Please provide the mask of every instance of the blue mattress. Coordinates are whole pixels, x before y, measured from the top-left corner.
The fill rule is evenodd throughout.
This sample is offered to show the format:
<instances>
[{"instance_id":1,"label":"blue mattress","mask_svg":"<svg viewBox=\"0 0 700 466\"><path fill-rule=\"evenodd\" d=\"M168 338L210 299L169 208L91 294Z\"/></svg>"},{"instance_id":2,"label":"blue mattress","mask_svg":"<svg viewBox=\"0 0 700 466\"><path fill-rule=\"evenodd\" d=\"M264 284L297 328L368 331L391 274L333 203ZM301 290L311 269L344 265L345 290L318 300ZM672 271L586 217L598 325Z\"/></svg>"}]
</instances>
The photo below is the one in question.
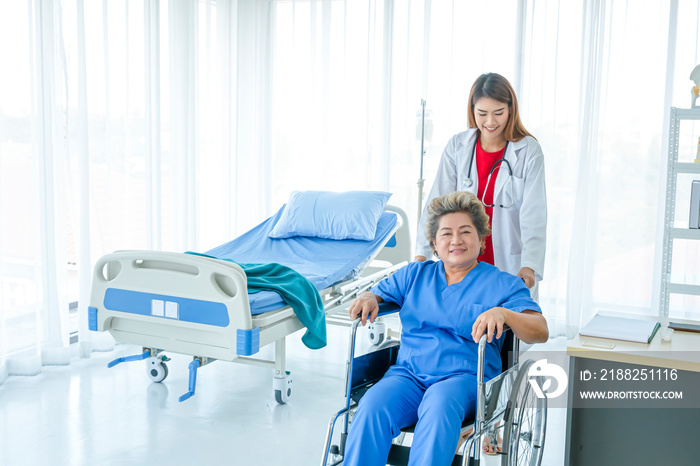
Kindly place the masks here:
<instances>
[{"instance_id":1,"label":"blue mattress","mask_svg":"<svg viewBox=\"0 0 700 466\"><path fill-rule=\"evenodd\" d=\"M278 263L289 267L309 279L319 291L337 283L354 278L363 270L370 256L393 230L397 221L396 213L384 212L378 222L375 238L371 241L349 240L333 240L311 237L295 237L283 239L269 238L269 234L279 219L285 207L284 205L277 213L241 236L229 242L207 251L207 255L240 263ZM280 296L272 290L250 294L251 314L256 315L278 309L285 305Z\"/></svg>"}]
</instances>

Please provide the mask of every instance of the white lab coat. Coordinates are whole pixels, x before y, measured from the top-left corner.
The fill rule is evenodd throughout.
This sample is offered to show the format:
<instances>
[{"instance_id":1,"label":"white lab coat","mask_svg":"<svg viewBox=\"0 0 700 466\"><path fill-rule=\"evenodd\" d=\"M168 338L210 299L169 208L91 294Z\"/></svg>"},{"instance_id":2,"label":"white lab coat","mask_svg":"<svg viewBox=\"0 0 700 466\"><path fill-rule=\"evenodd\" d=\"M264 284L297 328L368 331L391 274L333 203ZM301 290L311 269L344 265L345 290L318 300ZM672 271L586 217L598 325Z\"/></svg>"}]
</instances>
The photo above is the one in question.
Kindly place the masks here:
<instances>
[{"instance_id":1,"label":"white lab coat","mask_svg":"<svg viewBox=\"0 0 700 466\"><path fill-rule=\"evenodd\" d=\"M495 266L501 270L516 275L522 267L530 267L535 273L536 284L531 291L535 300L537 295L537 282L542 281L545 255L547 212L543 153L539 144L534 138L528 136L517 142L509 142L504 156L513 169L512 190L513 196L512 200L508 171L504 163L499 169L494 188L494 204L492 224L492 237ZM459 190L477 194L478 178L475 156L472 162L471 178L474 182L470 188L466 186L477 130L470 129L452 137L444 150L435 179L419 222L415 254L429 258L433 255L426 234L426 207L433 198ZM514 205L509 208L502 208L498 205L510 205L512 201Z\"/></svg>"}]
</instances>

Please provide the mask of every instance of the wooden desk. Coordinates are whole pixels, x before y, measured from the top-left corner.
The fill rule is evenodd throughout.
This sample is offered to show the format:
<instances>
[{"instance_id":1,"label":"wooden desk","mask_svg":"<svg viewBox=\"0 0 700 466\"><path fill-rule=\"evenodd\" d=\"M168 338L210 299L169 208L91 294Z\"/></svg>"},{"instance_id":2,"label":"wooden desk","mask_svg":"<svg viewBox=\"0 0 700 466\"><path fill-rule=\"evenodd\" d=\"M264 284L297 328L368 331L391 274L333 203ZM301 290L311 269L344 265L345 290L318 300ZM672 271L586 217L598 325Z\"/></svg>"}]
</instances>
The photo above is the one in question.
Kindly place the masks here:
<instances>
[{"instance_id":1,"label":"wooden desk","mask_svg":"<svg viewBox=\"0 0 700 466\"><path fill-rule=\"evenodd\" d=\"M660 321L661 327L651 342L647 344L578 336L567 344L569 360L569 399L567 405L566 464L583 466L594 465L599 466L627 464L644 465L666 464L670 466L700 464L700 344L700 334L676 331L670 343L661 342L661 335L669 320L651 316L635 316L607 313L621 317L630 317ZM581 399L580 392L590 390L616 392L626 399L594 401ZM631 399L626 397L648 395L667 391L682 392L684 400ZM646 374L646 380L625 380L624 374ZM604 349L588 346L595 344L614 344L614 349ZM614 376L610 377L611 371L623 376L621 381ZM689 322L679 319L670 319L676 322ZM657 381L649 380L650 373Z\"/></svg>"}]
</instances>

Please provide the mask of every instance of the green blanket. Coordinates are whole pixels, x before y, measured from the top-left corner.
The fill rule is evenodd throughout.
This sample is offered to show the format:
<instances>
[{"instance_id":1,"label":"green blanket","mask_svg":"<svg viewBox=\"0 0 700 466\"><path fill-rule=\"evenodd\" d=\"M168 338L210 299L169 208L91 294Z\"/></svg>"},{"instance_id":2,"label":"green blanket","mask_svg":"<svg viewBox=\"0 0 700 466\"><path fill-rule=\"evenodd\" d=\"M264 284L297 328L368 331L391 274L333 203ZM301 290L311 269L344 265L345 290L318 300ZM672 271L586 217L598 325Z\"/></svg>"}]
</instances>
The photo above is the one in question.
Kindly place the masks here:
<instances>
[{"instance_id":1,"label":"green blanket","mask_svg":"<svg viewBox=\"0 0 700 466\"><path fill-rule=\"evenodd\" d=\"M308 279L290 268L277 263L257 264L250 264L238 263L229 259L220 259L213 256L192 252L186 253L232 262L240 266L246 274L248 293L256 293L262 291L273 291L278 293L282 298L284 302L291 306L301 323L306 327L306 332L302 337L302 341L309 349L319 349L327 345L325 313L322 301L317 289Z\"/></svg>"}]
</instances>

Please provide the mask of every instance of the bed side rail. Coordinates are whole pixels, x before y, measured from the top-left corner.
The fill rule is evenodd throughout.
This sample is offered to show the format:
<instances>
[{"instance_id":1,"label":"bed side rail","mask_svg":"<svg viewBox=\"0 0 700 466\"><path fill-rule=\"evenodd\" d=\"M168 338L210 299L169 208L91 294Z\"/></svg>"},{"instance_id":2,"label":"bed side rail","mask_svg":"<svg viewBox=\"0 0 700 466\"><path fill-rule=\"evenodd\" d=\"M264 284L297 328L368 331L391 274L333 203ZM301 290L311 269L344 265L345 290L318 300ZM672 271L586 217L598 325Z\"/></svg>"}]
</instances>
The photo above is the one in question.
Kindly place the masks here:
<instances>
[{"instance_id":1,"label":"bed side rail","mask_svg":"<svg viewBox=\"0 0 700 466\"><path fill-rule=\"evenodd\" d=\"M373 260L387 262L391 264L397 264L402 262L411 260L411 242L408 218L406 214L401 208L391 205L385 205L385 211L397 213L398 219L398 227L393 236L374 258Z\"/></svg>"}]
</instances>

